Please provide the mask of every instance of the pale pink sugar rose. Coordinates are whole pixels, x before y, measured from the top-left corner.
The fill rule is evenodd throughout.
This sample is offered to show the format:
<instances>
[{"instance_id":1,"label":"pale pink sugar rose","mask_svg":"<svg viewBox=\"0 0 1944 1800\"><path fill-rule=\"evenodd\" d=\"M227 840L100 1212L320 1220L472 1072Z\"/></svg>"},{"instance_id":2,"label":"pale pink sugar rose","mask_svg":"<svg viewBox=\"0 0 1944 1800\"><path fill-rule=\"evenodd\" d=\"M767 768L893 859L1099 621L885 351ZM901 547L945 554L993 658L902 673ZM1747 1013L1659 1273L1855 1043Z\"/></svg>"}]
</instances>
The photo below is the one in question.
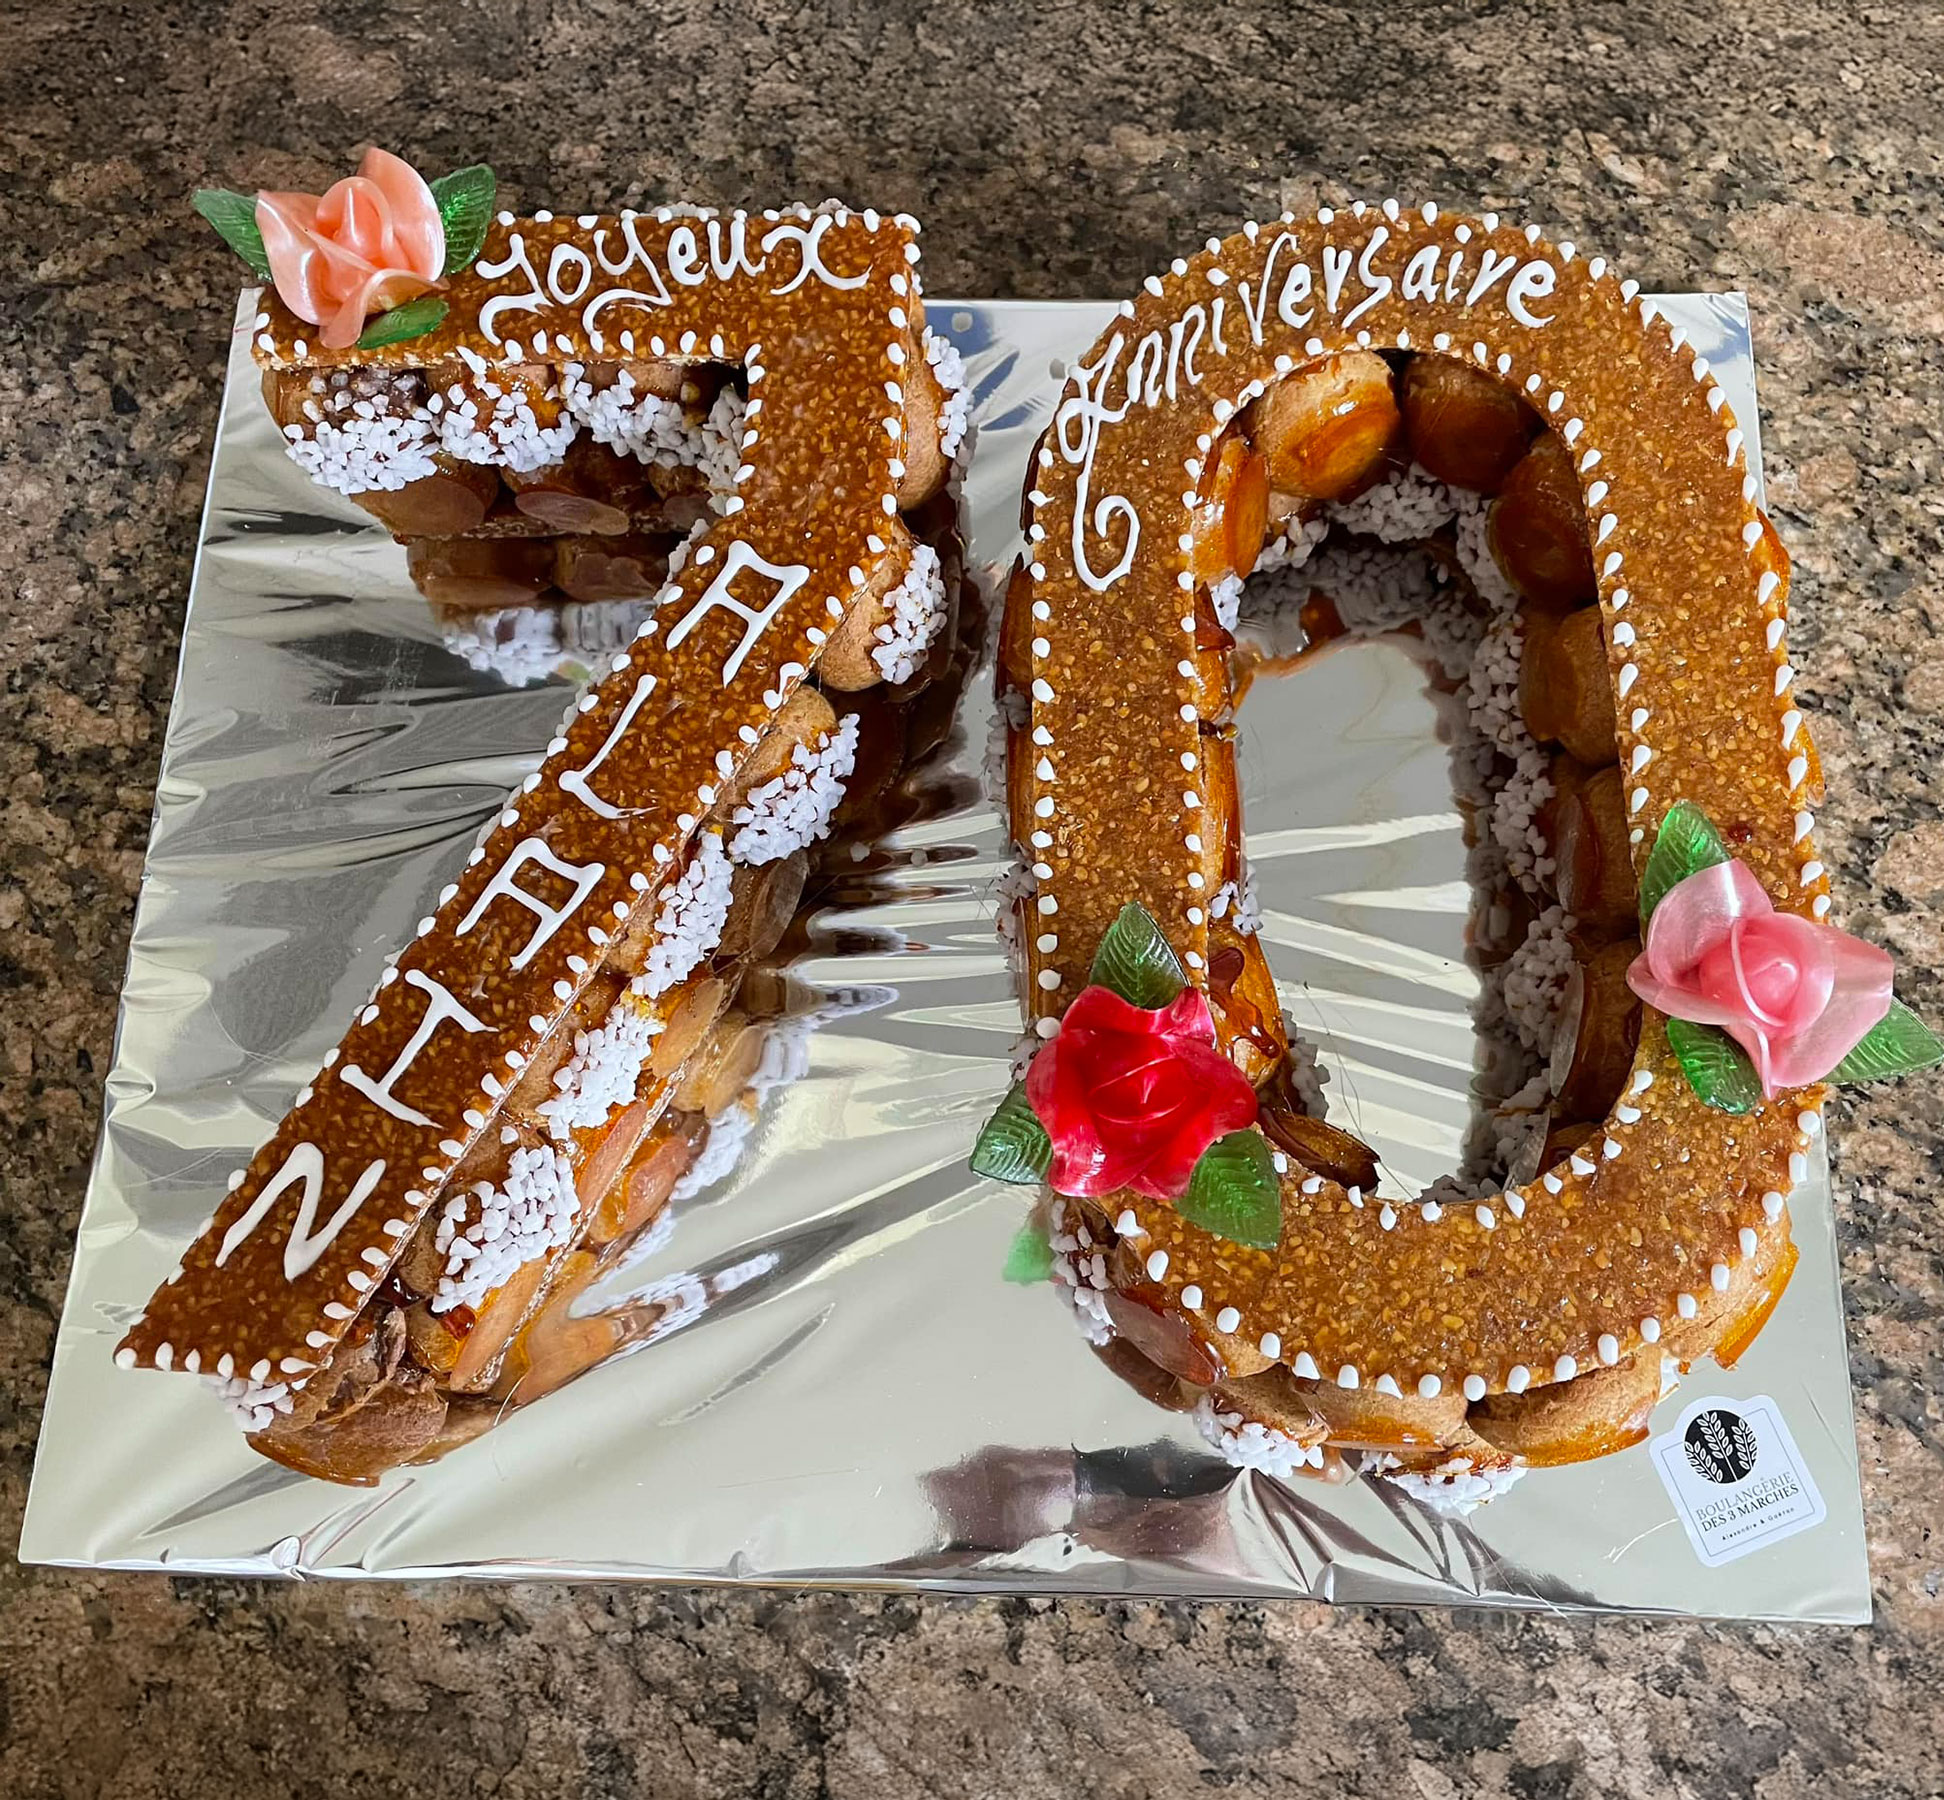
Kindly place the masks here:
<instances>
[{"instance_id":1,"label":"pale pink sugar rose","mask_svg":"<svg viewBox=\"0 0 1944 1800\"><path fill-rule=\"evenodd\" d=\"M357 174L337 182L321 197L291 192L258 192L255 215L278 294L297 316L321 327L324 347L338 349L355 344L369 316L441 287L446 241L437 204L425 180L405 161L375 147L366 152Z\"/></svg>"},{"instance_id":2,"label":"pale pink sugar rose","mask_svg":"<svg viewBox=\"0 0 1944 1800\"><path fill-rule=\"evenodd\" d=\"M1754 874L1740 861L1728 861L1690 875L1667 892L1650 917L1643 953L1628 967L1628 984L1643 1001L1673 1018L1723 1028L1752 1059L1766 1097L1825 1078L1890 1010L1893 966L1889 953L1835 928L1777 911Z\"/></svg>"}]
</instances>

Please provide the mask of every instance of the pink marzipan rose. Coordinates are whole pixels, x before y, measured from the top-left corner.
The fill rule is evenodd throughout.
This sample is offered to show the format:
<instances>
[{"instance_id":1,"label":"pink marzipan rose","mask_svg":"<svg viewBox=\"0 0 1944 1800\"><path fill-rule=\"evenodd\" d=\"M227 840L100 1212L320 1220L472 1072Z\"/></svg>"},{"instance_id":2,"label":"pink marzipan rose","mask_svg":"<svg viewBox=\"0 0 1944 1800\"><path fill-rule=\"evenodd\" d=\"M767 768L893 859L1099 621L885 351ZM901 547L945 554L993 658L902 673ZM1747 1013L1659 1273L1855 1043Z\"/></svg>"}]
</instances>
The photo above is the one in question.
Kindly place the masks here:
<instances>
[{"instance_id":1,"label":"pink marzipan rose","mask_svg":"<svg viewBox=\"0 0 1944 1800\"><path fill-rule=\"evenodd\" d=\"M375 147L368 150L356 175L338 181L321 197L291 192L258 192L255 215L278 294L294 314L321 327L324 347L339 349L354 345L370 315L443 287L444 231L437 204L425 180L405 161Z\"/></svg>"},{"instance_id":2,"label":"pink marzipan rose","mask_svg":"<svg viewBox=\"0 0 1944 1800\"><path fill-rule=\"evenodd\" d=\"M1692 874L1671 888L1651 914L1643 952L1628 968L1627 983L1642 1000L1674 1019L1721 1027L1748 1052L1767 1097L1823 1079L1886 1014L1891 1004L1893 964L1888 952L1832 927L1776 911L1756 876L1740 861L1729 861Z\"/></svg>"}]
</instances>

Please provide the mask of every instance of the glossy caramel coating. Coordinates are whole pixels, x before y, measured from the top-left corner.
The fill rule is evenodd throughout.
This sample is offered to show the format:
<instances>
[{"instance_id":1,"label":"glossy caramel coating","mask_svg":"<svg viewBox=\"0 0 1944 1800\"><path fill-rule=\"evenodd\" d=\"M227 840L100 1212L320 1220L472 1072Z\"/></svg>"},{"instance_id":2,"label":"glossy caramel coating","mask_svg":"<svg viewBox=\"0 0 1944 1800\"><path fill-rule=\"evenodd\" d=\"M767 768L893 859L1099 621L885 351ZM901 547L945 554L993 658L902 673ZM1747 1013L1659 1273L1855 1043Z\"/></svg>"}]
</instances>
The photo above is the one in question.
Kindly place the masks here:
<instances>
[{"instance_id":1,"label":"glossy caramel coating","mask_svg":"<svg viewBox=\"0 0 1944 1800\"><path fill-rule=\"evenodd\" d=\"M1399 1453L1441 1445L1463 1426L1467 1402L1455 1392L1424 1399L1416 1394L1390 1393L1376 1386L1347 1388L1333 1380L1311 1379L1292 1383L1327 1425L1329 1441L1337 1448Z\"/></svg>"},{"instance_id":2,"label":"glossy caramel coating","mask_svg":"<svg viewBox=\"0 0 1944 1800\"><path fill-rule=\"evenodd\" d=\"M896 520L887 525L888 550L883 553L843 620L830 635L820 662L820 677L826 686L841 692L858 692L878 685L885 679L873 655L879 643L877 633L892 617L890 594L909 574L914 543L908 531Z\"/></svg>"},{"instance_id":3,"label":"glossy caramel coating","mask_svg":"<svg viewBox=\"0 0 1944 1800\"><path fill-rule=\"evenodd\" d=\"M940 435L941 416L947 397L929 362L921 355L908 365L900 385L904 392L905 425L901 435L903 469L897 476L896 495L900 509L909 512L923 506L942 491L950 473L950 464L943 451Z\"/></svg>"},{"instance_id":4,"label":"glossy caramel coating","mask_svg":"<svg viewBox=\"0 0 1944 1800\"><path fill-rule=\"evenodd\" d=\"M672 539L665 534L631 533L591 537L563 536L553 540L552 584L568 599L586 604L649 598L665 583Z\"/></svg>"},{"instance_id":5,"label":"glossy caramel coating","mask_svg":"<svg viewBox=\"0 0 1944 1800\"><path fill-rule=\"evenodd\" d=\"M1554 886L1560 900L1583 932L1604 936L1631 929L1637 915L1637 893L1624 780L1616 765L1587 772L1562 794L1550 815L1549 841L1555 861Z\"/></svg>"},{"instance_id":6,"label":"glossy caramel coating","mask_svg":"<svg viewBox=\"0 0 1944 1800\"><path fill-rule=\"evenodd\" d=\"M262 1454L300 1474L349 1486L374 1486L386 1470L424 1455L437 1441L448 1417L448 1400L423 1375L416 1380L387 1387L377 1399L338 1420L312 1424L301 1429L277 1427L255 1434L251 1442Z\"/></svg>"},{"instance_id":7,"label":"glossy caramel coating","mask_svg":"<svg viewBox=\"0 0 1944 1800\"><path fill-rule=\"evenodd\" d=\"M1598 947L1575 965L1563 1006L1550 1070L1555 1113L1570 1118L1604 1117L1620 1098L1637 1049L1642 1007L1626 981L1626 970L1640 950L1639 940L1629 937Z\"/></svg>"},{"instance_id":8,"label":"glossy caramel coating","mask_svg":"<svg viewBox=\"0 0 1944 1800\"><path fill-rule=\"evenodd\" d=\"M1591 606L1557 617L1533 609L1526 615L1520 671L1520 708L1528 729L1539 744L1557 743L1580 762L1597 767L1617 760L1616 720L1612 678L1599 608Z\"/></svg>"},{"instance_id":9,"label":"glossy caramel coating","mask_svg":"<svg viewBox=\"0 0 1944 1800\"><path fill-rule=\"evenodd\" d=\"M536 538L457 538L416 538L407 548L407 570L415 587L432 605L456 612L501 610L530 604L548 591L555 577L555 548L552 542Z\"/></svg>"},{"instance_id":10,"label":"glossy caramel coating","mask_svg":"<svg viewBox=\"0 0 1944 1800\"><path fill-rule=\"evenodd\" d=\"M1596 584L1579 485L1571 451L1557 435L1543 432L1508 476L1490 510L1489 539L1494 556L1519 593L1535 605L1560 612L1581 606L1595 599Z\"/></svg>"},{"instance_id":11,"label":"glossy caramel coating","mask_svg":"<svg viewBox=\"0 0 1944 1800\"><path fill-rule=\"evenodd\" d=\"M576 437L561 462L526 472L505 468L497 472L511 494L514 510L554 532L615 537L628 531L637 519L655 516L661 499L648 468L631 457L624 457L584 433Z\"/></svg>"},{"instance_id":12,"label":"glossy caramel coating","mask_svg":"<svg viewBox=\"0 0 1944 1800\"><path fill-rule=\"evenodd\" d=\"M1308 365L1270 389L1257 406L1249 424L1256 447L1265 455L1270 486L1279 493L1315 500L1344 499L1378 474L1400 421L1389 366L1375 354L1351 350Z\"/></svg>"},{"instance_id":13,"label":"glossy caramel coating","mask_svg":"<svg viewBox=\"0 0 1944 1800\"><path fill-rule=\"evenodd\" d=\"M439 470L395 490L376 490L352 496L352 502L379 520L396 539L463 537L483 526L500 494L499 472L490 467L442 457Z\"/></svg>"},{"instance_id":14,"label":"glossy caramel coating","mask_svg":"<svg viewBox=\"0 0 1944 1800\"><path fill-rule=\"evenodd\" d=\"M1630 1358L1610 1368L1597 1368L1570 1382L1557 1383L1520 1395L1491 1395L1469 1410L1467 1426L1496 1450L1534 1467L1558 1466L1613 1453L1645 1440L1661 1384L1658 1357L1645 1355Z\"/></svg>"},{"instance_id":15,"label":"glossy caramel coating","mask_svg":"<svg viewBox=\"0 0 1944 1800\"><path fill-rule=\"evenodd\" d=\"M1496 492L1526 452L1541 423L1523 400L1490 376L1446 357L1417 355L1408 360L1398 383L1399 400L1412 457L1432 476L1451 485L1486 494Z\"/></svg>"},{"instance_id":16,"label":"glossy caramel coating","mask_svg":"<svg viewBox=\"0 0 1944 1800\"><path fill-rule=\"evenodd\" d=\"M1237 433L1225 439L1203 473L1203 498L1195 513L1193 529L1196 541L1190 565L1199 583L1209 584L1230 573L1246 578L1253 570L1262 548L1268 517L1270 490L1267 462Z\"/></svg>"}]
</instances>

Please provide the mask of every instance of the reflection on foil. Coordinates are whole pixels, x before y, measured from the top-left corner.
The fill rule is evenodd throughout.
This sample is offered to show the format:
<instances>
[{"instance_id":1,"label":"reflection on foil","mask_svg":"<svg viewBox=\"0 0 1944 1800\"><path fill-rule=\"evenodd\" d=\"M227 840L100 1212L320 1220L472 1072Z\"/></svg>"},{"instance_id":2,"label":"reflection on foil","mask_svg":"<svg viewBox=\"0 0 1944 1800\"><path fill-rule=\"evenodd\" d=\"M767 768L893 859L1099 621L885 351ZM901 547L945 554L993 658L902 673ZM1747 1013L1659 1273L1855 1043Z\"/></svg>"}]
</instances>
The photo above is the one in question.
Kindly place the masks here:
<instances>
[{"instance_id":1,"label":"reflection on foil","mask_svg":"<svg viewBox=\"0 0 1944 1800\"><path fill-rule=\"evenodd\" d=\"M1802 1544L1702 1571L1644 1455L1547 1472L1459 1523L1335 1460L1292 1482L1220 1462L1188 1414L1127 1385L1046 1289L1000 1279L1030 1198L968 1174L968 1147L1002 1090L1021 1019L992 915L1011 857L1001 817L979 783L994 725L987 672L912 704L908 742L925 778L829 877L774 1013L819 1017L739 1129L735 1161L670 1207L671 1225L561 1309L561 1325L595 1335L560 1357L556 1390L434 1466L396 1471L377 1491L341 1491L261 1463L193 1384L122 1376L109 1349L206 1211L209 1182L269 1129L472 838L550 737L570 674L473 665L407 583L395 548L370 519L316 491L280 453L240 334L214 465L98 1157L90 1182L22 1542L28 1560L257 1574L574 1576L1134 1594L1268 1595L1845 1619L1867 1616L1868 1594L1827 1190L1818 1169L1791 1207L1803 1262L1774 1319L1719 1391L1775 1396L1831 1509ZM1252 703L1244 724L1250 857L1286 1007L1315 1018L1333 1105L1354 1103L1400 1183L1451 1168L1469 1116L1473 1053L1464 965L1449 955L1452 785L1419 669L1374 646L1341 661L1365 712ZM993 598L1016 551L1019 482L1056 393L1046 373L1090 344L1112 306L946 301L930 309L963 353L977 396L978 447L965 484L972 572ZM1738 299L1668 301L1746 422L1755 419L1745 311ZM1378 783L1338 775L1328 824L1289 799L1341 764L1347 739ZM562 656L598 643L595 619L552 618ZM1356 737L1363 715L1393 719L1396 743ZM1421 1042L1424 1020L1454 1034L1449 1055Z\"/></svg>"},{"instance_id":2,"label":"reflection on foil","mask_svg":"<svg viewBox=\"0 0 1944 1800\"><path fill-rule=\"evenodd\" d=\"M805 1266L804 1241L794 1234L780 1249L765 1245L711 1268L666 1267L682 1250L677 1225L688 1206L732 1197L737 1174L763 1125L770 1096L809 1073L811 1038L821 1026L892 1004L898 996L888 987L866 985L831 989L810 1010L786 1013L767 1023L760 1060L734 1103L713 1118L702 1152L675 1185L664 1208L651 1226L593 1280L564 1297L564 1319L551 1335L514 1398L525 1402L616 1357L634 1354L695 1323L730 1296L787 1266Z\"/></svg>"},{"instance_id":3,"label":"reflection on foil","mask_svg":"<svg viewBox=\"0 0 1944 1800\"><path fill-rule=\"evenodd\" d=\"M477 672L492 675L509 686L526 686L556 678L576 686L589 682L609 657L633 644L639 627L654 610L650 598L587 601L552 601L487 611L465 611L442 607L431 608L445 647Z\"/></svg>"},{"instance_id":4,"label":"reflection on foil","mask_svg":"<svg viewBox=\"0 0 1944 1800\"><path fill-rule=\"evenodd\" d=\"M1296 1035L1316 1047L1329 1116L1376 1152L1384 1197L1409 1200L1460 1165L1473 1119L1479 1041L1473 1021L1481 990L1467 939L1472 904L1464 822L1450 791L1448 730L1419 645L1396 636L1329 645L1317 665L1252 684L1239 713L1243 811L1265 949L1286 990L1286 1005ZM1335 728L1333 750L1293 783L1278 727L1298 709L1321 708Z\"/></svg>"},{"instance_id":5,"label":"reflection on foil","mask_svg":"<svg viewBox=\"0 0 1944 1800\"><path fill-rule=\"evenodd\" d=\"M831 694L849 746L847 783L833 793L829 823L792 860L807 864L789 895L744 928L745 945L716 964L728 985L649 1140L598 1207L594 1224L551 1268L540 1297L513 1331L492 1382L449 1398L445 1442L461 1445L593 1371L692 1329L761 1277L815 1267L838 1234L794 1227L781 1250L758 1245L699 1268L678 1266L689 1247L678 1221L696 1209L733 1200L775 1094L811 1072L811 1038L822 1027L896 1005L898 989L884 984L806 980L788 967L833 939L896 954L908 941L896 927L848 926L845 914L872 899L861 872L889 863L880 841L890 831L910 832L948 807L956 784L935 767L952 753L959 692L988 635L984 602L976 586L964 590L960 550L948 532L938 537L951 624L898 685ZM630 643L651 602L573 603L543 596L500 611L459 614L459 632L449 606L429 608L448 650L488 637L511 656L468 653L468 664L519 686L530 679L582 680L594 672L577 656ZM927 851L888 852L889 862L925 868ZM267 1404L243 1417L253 1430L272 1420ZM244 1400L275 1399L248 1389Z\"/></svg>"},{"instance_id":6,"label":"reflection on foil","mask_svg":"<svg viewBox=\"0 0 1944 1800\"><path fill-rule=\"evenodd\" d=\"M786 1014L773 1022L766 1034L760 1061L750 1078L745 1096L733 1110L714 1121L710 1138L702 1154L673 1189L672 1202L679 1203L710 1192L734 1172L761 1117L764 1102L772 1091L802 1078L809 1070L809 1039L825 1023L891 1006L898 997L892 988L868 985L830 989L819 1004L807 1011Z\"/></svg>"}]
</instances>

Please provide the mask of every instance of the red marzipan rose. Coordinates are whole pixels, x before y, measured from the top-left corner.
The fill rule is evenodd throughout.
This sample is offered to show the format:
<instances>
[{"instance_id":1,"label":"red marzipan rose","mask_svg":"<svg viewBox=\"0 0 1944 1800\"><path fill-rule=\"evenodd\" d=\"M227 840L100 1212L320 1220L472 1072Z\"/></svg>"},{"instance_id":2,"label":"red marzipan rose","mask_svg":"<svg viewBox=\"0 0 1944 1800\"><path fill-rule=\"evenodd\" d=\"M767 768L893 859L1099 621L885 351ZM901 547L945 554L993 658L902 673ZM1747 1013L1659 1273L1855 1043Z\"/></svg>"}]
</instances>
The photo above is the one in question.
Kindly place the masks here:
<instances>
[{"instance_id":1,"label":"red marzipan rose","mask_svg":"<svg viewBox=\"0 0 1944 1800\"><path fill-rule=\"evenodd\" d=\"M1037 1056L1026 1077L1026 1096L1051 1139L1053 1155L1047 1179L1057 1193L1090 1198L1127 1188L1158 1199L1176 1199L1186 1191L1192 1169L1204 1150L1217 1139L1256 1121L1258 1098L1246 1078L1216 1048L1212 1018L1204 994L1188 986L1165 1008L1139 1009L1105 987L1091 986L1078 995L1063 1017L1059 1033Z\"/></svg>"}]
</instances>

